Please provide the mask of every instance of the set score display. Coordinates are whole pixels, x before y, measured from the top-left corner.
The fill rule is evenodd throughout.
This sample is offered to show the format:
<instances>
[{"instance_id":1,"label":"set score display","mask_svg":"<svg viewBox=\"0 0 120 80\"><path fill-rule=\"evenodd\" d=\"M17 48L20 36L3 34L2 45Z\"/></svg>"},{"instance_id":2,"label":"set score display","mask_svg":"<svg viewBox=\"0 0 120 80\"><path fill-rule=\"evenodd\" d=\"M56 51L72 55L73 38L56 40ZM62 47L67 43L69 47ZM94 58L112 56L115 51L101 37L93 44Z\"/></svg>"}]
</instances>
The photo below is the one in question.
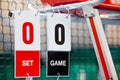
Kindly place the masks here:
<instances>
[{"instance_id":1,"label":"set score display","mask_svg":"<svg viewBox=\"0 0 120 80\"><path fill-rule=\"evenodd\" d=\"M28 75L31 77L39 77L40 75L40 35L39 37L40 33L40 30L39 15L35 16L35 11L21 11L23 12L19 15L18 16L19 11L15 11L15 78L21 78L19 77L25 78L23 77L28 77Z\"/></svg>"}]
</instances>

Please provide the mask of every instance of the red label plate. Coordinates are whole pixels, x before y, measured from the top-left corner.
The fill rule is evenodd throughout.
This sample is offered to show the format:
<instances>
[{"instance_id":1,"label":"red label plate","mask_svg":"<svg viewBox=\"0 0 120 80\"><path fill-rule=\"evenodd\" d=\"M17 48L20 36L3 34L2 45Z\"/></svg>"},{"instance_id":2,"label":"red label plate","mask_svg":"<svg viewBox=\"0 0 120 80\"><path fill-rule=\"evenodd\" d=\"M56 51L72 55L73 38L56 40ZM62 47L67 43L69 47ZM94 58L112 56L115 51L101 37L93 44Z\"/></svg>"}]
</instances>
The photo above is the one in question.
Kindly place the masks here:
<instances>
[{"instance_id":1,"label":"red label plate","mask_svg":"<svg viewBox=\"0 0 120 80\"><path fill-rule=\"evenodd\" d=\"M15 76L16 78L19 77L17 78L22 77L29 77L27 76L34 77L39 77L40 75L40 51L18 51L17 49L15 56Z\"/></svg>"}]
</instances>

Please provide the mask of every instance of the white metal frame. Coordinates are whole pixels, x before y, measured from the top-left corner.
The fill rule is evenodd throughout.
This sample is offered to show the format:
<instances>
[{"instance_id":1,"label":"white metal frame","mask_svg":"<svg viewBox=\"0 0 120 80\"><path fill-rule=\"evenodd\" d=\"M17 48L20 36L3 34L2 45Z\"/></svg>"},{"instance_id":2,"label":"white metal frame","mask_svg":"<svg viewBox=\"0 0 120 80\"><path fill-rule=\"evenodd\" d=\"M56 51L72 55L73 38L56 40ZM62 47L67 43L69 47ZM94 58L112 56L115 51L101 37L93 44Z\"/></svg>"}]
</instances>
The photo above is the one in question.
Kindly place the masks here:
<instances>
[{"instance_id":1,"label":"white metal frame","mask_svg":"<svg viewBox=\"0 0 120 80\"><path fill-rule=\"evenodd\" d=\"M98 10L93 9L92 6L88 5L87 4L84 8L84 6L82 7L83 9L84 14L86 17L87 22L91 37L92 37L92 40L96 54L96 55L99 65L102 77L102 80L118 80L117 74L114 66L112 58L110 52L107 42L104 32L100 18Z\"/></svg>"},{"instance_id":2,"label":"white metal frame","mask_svg":"<svg viewBox=\"0 0 120 80\"><path fill-rule=\"evenodd\" d=\"M60 10L66 10L63 8L67 7L65 8L72 9L78 9L85 5L90 5L95 6L100 4L106 0L91 0L93 1L89 1L76 3L63 5L52 7L52 10L51 7L47 7L43 9L40 9L40 11L41 13L45 11L48 12L53 12L53 10L56 12L58 12L58 8Z\"/></svg>"}]
</instances>

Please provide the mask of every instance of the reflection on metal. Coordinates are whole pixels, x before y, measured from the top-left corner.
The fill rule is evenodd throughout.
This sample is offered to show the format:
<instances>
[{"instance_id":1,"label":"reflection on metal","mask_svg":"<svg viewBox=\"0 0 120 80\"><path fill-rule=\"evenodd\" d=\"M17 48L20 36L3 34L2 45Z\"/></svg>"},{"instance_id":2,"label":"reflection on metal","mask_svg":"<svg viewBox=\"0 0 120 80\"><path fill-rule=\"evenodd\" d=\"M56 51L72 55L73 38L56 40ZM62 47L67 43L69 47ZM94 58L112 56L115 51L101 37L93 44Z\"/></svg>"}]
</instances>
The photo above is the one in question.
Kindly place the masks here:
<instances>
[{"instance_id":1,"label":"reflection on metal","mask_svg":"<svg viewBox=\"0 0 120 80\"><path fill-rule=\"evenodd\" d=\"M60 73L58 71L57 76L58 74L57 80L61 79L60 78Z\"/></svg>"},{"instance_id":2,"label":"reflection on metal","mask_svg":"<svg viewBox=\"0 0 120 80\"><path fill-rule=\"evenodd\" d=\"M102 74L102 73L99 69L98 77L97 75L97 80L104 80L104 74Z\"/></svg>"},{"instance_id":3,"label":"reflection on metal","mask_svg":"<svg viewBox=\"0 0 120 80\"><path fill-rule=\"evenodd\" d=\"M103 19L111 19L120 20L120 14L111 13L109 14L105 13L107 14L102 14L99 16Z\"/></svg>"},{"instance_id":4,"label":"reflection on metal","mask_svg":"<svg viewBox=\"0 0 120 80\"><path fill-rule=\"evenodd\" d=\"M86 80L86 74L85 70L80 70L79 75L79 80Z\"/></svg>"},{"instance_id":5,"label":"reflection on metal","mask_svg":"<svg viewBox=\"0 0 120 80\"><path fill-rule=\"evenodd\" d=\"M27 77L26 80L33 80L32 77Z\"/></svg>"},{"instance_id":6,"label":"reflection on metal","mask_svg":"<svg viewBox=\"0 0 120 80\"><path fill-rule=\"evenodd\" d=\"M33 80L32 77L29 76L29 73L27 73L27 76L25 80Z\"/></svg>"}]
</instances>

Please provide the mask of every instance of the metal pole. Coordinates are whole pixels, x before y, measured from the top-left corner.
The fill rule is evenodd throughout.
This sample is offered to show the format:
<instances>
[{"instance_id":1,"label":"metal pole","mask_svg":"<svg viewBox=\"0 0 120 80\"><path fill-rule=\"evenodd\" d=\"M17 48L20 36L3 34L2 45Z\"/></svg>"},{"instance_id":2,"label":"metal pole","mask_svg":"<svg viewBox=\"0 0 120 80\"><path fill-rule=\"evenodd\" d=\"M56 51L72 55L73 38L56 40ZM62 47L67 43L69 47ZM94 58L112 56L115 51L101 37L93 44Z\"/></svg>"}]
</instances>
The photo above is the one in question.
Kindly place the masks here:
<instances>
[{"instance_id":1,"label":"metal pole","mask_svg":"<svg viewBox=\"0 0 120 80\"><path fill-rule=\"evenodd\" d=\"M98 10L93 9L92 5L85 5L87 6L83 6L82 8L84 12L84 14L86 18L88 26L92 39L92 40L96 54L97 59L99 64L100 70L103 75L103 80L109 80L113 79L114 80L118 80L117 74L115 69L114 65L110 52L107 42L104 32L100 18Z\"/></svg>"}]
</instances>

